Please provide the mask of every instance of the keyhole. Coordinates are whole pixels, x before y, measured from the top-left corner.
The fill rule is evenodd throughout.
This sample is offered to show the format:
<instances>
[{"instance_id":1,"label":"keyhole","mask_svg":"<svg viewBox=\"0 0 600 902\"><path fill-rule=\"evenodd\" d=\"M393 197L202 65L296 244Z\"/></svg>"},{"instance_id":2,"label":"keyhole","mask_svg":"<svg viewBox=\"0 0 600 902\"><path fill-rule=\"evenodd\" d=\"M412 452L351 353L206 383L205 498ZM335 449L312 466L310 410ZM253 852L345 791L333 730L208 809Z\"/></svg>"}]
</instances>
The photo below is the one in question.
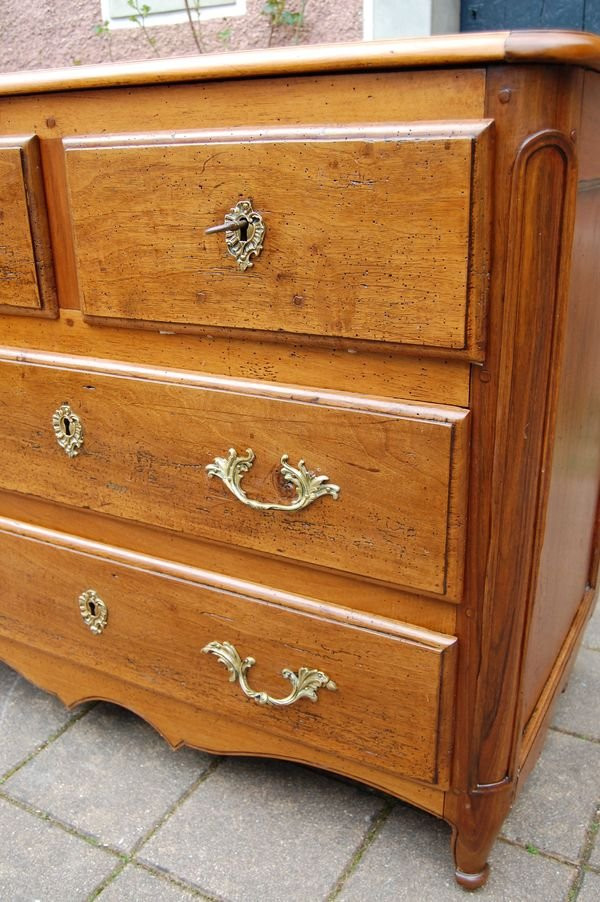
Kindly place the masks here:
<instances>
[{"instance_id":1,"label":"keyhole","mask_svg":"<svg viewBox=\"0 0 600 902\"><path fill-rule=\"evenodd\" d=\"M243 217L239 219L240 224L240 228L239 232L240 238L242 242L246 242L248 239L248 235L249 221Z\"/></svg>"},{"instance_id":2,"label":"keyhole","mask_svg":"<svg viewBox=\"0 0 600 902\"><path fill-rule=\"evenodd\" d=\"M88 607L91 614L94 618L96 615L96 606L94 602L93 601L89 601L88 603Z\"/></svg>"},{"instance_id":3,"label":"keyhole","mask_svg":"<svg viewBox=\"0 0 600 902\"><path fill-rule=\"evenodd\" d=\"M71 423L69 418L67 417L63 417L63 429L64 433L68 436L71 436Z\"/></svg>"}]
</instances>

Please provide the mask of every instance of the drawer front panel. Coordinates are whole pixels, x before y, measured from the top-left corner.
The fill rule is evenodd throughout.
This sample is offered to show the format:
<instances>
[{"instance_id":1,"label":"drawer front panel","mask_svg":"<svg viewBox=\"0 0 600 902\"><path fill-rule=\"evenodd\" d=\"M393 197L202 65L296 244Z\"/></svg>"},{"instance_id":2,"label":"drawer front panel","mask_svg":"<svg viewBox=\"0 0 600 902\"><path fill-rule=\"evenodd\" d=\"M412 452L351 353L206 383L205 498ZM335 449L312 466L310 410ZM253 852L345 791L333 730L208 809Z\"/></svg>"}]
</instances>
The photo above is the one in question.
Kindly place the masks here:
<instances>
[{"instance_id":1,"label":"drawer front panel","mask_svg":"<svg viewBox=\"0 0 600 902\"><path fill-rule=\"evenodd\" d=\"M457 131L443 122L439 129L384 127L257 131L166 136L126 136L66 141L66 159L83 309L90 316L365 339L461 349L466 347L470 285L478 295L480 285L471 285L469 262L473 209L479 207L480 186L474 183L474 152L481 123ZM249 199L265 221L263 250L243 272L227 250L224 233L205 235L205 229L223 222L226 214L242 199Z\"/></svg>"},{"instance_id":2,"label":"drawer front panel","mask_svg":"<svg viewBox=\"0 0 600 902\"><path fill-rule=\"evenodd\" d=\"M291 738L297 745L297 758L310 761L306 745L429 783L447 783L456 645L454 638L393 623L381 618L353 618L352 612L332 609L311 600L288 596L293 608L265 597L265 591L242 582L226 588L215 575L190 570L179 574L177 567L138 554L134 567L123 563L117 550L87 543L40 529L44 542L3 531L13 524L0 518L0 573L4 589L0 603L0 635L70 660L87 669L107 672L129 685L127 697L134 700L137 685L197 708L194 718L195 735L202 735L202 720L223 719L223 751L235 747L235 723L248 725L264 736L263 752L269 754L269 734ZM315 703L305 696L284 707L257 704L244 695L238 681L229 682L227 670L216 656L201 650L214 641L231 643L243 658L252 656L257 662L245 673L250 686L277 700L290 694L291 683L280 674L284 667L297 674L305 667L325 673L338 689L317 688ZM79 595L92 588L97 603L106 605L106 626L95 635L81 617ZM99 548L113 559L94 556ZM36 528L24 527L24 532L36 534ZM162 566L169 575L155 572Z\"/></svg>"},{"instance_id":3,"label":"drawer front panel","mask_svg":"<svg viewBox=\"0 0 600 902\"><path fill-rule=\"evenodd\" d=\"M27 137L0 138L0 312L25 312L34 313L44 307L52 310L55 305L55 293L39 157L37 138Z\"/></svg>"},{"instance_id":4,"label":"drawer front panel","mask_svg":"<svg viewBox=\"0 0 600 902\"><path fill-rule=\"evenodd\" d=\"M146 378L128 378L38 366L5 363L0 381L0 401L11 425L0 433L0 485L4 488L231 544L459 599L461 592L465 505L468 412L461 409L430 407L338 394L203 377L185 385L157 380L166 374L143 367L135 371ZM338 500L326 493L303 508L292 511L253 509L218 477L209 478L206 467L218 458L226 460L229 447L244 455L249 448L256 454L253 466L242 473L239 485L249 500L290 506L298 496L296 488L285 481L280 457L286 453L293 468L301 469L300 460L316 478L313 489L334 484L340 487ZM78 456L70 459L56 441L51 418L66 401L81 421L84 441Z\"/></svg>"}]
</instances>

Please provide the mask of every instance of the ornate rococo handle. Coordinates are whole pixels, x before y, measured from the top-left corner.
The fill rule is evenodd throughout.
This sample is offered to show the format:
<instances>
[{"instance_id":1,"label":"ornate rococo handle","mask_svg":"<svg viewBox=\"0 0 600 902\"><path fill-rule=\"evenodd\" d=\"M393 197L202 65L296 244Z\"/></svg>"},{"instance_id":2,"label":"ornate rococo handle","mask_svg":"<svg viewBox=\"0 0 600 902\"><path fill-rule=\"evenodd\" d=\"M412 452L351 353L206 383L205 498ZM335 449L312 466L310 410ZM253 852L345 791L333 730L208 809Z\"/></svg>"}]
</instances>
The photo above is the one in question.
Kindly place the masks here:
<instances>
[{"instance_id":1,"label":"ornate rococo handle","mask_svg":"<svg viewBox=\"0 0 600 902\"><path fill-rule=\"evenodd\" d=\"M325 688L334 692L337 688L336 684L324 673L315 669L300 667L297 674L287 668L282 669L282 676L291 682L292 690L288 696L279 699L271 697L267 693L251 689L246 678L246 673L255 663L255 658L249 657L242 660L235 646L228 642L221 643L214 641L209 643L202 649L202 653L213 654L228 668L230 674L229 681L234 682L238 680L244 695L258 704L265 706L286 707L305 697L316 703L318 689Z\"/></svg>"},{"instance_id":2,"label":"ornate rococo handle","mask_svg":"<svg viewBox=\"0 0 600 902\"><path fill-rule=\"evenodd\" d=\"M209 478L217 476L240 502L256 510L279 510L291 512L303 509L320 497L327 495L337 499L341 488L334 484L327 484L329 477L325 475L316 475L307 469L304 460L300 460L296 468L288 464L288 454L281 456L281 473L284 481L296 487L296 497L290 504L268 503L250 499L241 486L242 477L250 470L255 459L255 455L252 449L246 449L246 455L238 455L235 449L229 448L227 459L216 457L213 462L206 466Z\"/></svg>"}]
</instances>

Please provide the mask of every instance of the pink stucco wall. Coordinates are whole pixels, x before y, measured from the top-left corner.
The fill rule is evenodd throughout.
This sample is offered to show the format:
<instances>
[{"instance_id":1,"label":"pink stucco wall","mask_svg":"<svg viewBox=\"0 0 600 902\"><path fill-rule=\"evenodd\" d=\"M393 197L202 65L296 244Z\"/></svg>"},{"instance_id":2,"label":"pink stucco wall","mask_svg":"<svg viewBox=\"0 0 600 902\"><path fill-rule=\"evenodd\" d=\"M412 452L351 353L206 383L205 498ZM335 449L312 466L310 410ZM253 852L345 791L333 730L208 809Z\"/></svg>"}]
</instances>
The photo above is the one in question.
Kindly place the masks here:
<instances>
[{"instance_id":1,"label":"pink stucco wall","mask_svg":"<svg viewBox=\"0 0 600 902\"><path fill-rule=\"evenodd\" d=\"M95 35L93 29L102 19L100 0L0 0L0 71L97 63L150 57L152 53L139 28L114 30L109 41ZM300 43L317 43L360 39L362 35L362 0L308 0L305 11L305 27L300 37ZM269 36L269 22L261 12L265 0L247 0L247 12L245 16L210 20L203 24L202 33L206 52L228 50L267 47ZM160 57L185 55L198 53L187 24L151 27L150 32L155 39ZM293 36L289 29L283 28L274 34L273 45L291 43ZM216 35L231 28L231 36L225 42ZM299 0L289 0L288 5L291 10L299 8ZM143 0L151 7L153 0Z\"/></svg>"}]
</instances>

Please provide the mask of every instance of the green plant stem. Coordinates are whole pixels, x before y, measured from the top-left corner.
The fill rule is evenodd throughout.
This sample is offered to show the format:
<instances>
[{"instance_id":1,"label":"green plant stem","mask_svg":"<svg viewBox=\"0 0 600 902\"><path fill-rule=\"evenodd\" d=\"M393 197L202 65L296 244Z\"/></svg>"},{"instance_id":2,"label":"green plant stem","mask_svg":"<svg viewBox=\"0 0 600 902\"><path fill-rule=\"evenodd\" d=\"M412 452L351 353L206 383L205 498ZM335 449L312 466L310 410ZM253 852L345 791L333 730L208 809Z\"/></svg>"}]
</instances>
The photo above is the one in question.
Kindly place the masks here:
<instances>
[{"instance_id":1,"label":"green plant stem","mask_svg":"<svg viewBox=\"0 0 600 902\"><path fill-rule=\"evenodd\" d=\"M149 45L154 55L158 57L159 55L156 45L156 39L152 38L148 32L145 25L145 19L148 12L150 12L150 7L145 4L140 7L139 0L128 0L129 7L134 11L134 14L128 18L141 28L144 38Z\"/></svg>"},{"instance_id":2,"label":"green plant stem","mask_svg":"<svg viewBox=\"0 0 600 902\"><path fill-rule=\"evenodd\" d=\"M288 8L288 0L267 0L261 12L269 19L269 26L268 47L272 46L275 30L282 27L289 28L293 43L298 43L300 39L302 29L305 24L305 11L308 0L301 0L298 10L292 10Z\"/></svg>"},{"instance_id":3,"label":"green plant stem","mask_svg":"<svg viewBox=\"0 0 600 902\"><path fill-rule=\"evenodd\" d=\"M151 49L154 55L157 57L160 55L156 46L156 40L150 36L143 21L140 25L145 38Z\"/></svg>"},{"instance_id":4,"label":"green plant stem","mask_svg":"<svg viewBox=\"0 0 600 902\"><path fill-rule=\"evenodd\" d=\"M199 32L200 25L198 19L198 30L195 26L192 15L192 10L190 6L189 0L184 0L190 29L195 43L200 54L204 52L203 44ZM197 14L199 14L198 6L195 7Z\"/></svg>"},{"instance_id":5,"label":"green plant stem","mask_svg":"<svg viewBox=\"0 0 600 902\"><path fill-rule=\"evenodd\" d=\"M302 0L299 12L300 15L295 28L294 39L295 44L299 43L301 30L305 23L305 10L308 0Z\"/></svg>"}]
</instances>

